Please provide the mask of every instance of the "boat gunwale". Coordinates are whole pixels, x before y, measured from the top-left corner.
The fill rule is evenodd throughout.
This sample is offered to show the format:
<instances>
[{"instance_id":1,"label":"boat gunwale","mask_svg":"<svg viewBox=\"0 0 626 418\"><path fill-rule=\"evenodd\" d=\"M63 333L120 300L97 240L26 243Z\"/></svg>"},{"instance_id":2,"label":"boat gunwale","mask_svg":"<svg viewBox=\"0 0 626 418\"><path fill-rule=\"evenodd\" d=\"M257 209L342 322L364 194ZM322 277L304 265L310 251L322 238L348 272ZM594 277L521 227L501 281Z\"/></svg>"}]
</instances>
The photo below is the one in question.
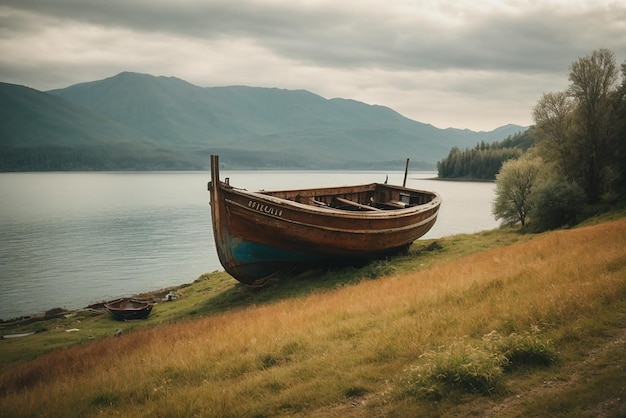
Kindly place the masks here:
<instances>
[{"instance_id":1,"label":"boat gunwale","mask_svg":"<svg viewBox=\"0 0 626 418\"><path fill-rule=\"evenodd\" d=\"M407 192L420 193L433 196L433 199L426 203L414 205L409 207L377 211L351 211L325 206L316 206L270 195L265 193L310 191L319 190L328 190L355 187L362 187L360 186L348 186L324 188L301 189L274 191L263 191L253 192L243 189L236 188L220 181L220 186L223 191L261 200L284 207L291 207L295 210L303 211L322 216L332 215L334 217L338 217L352 219L376 219L381 218L386 219L410 216L426 211L431 210L441 204L441 198L438 193L395 186L383 185L398 190L406 190ZM372 183L364 186L374 185L375 186L382 185L379 183Z\"/></svg>"},{"instance_id":2,"label":"boat gunwale","mask_svg":"<svg viewBox=\"0 0 626 418\"><path fill-rule=\"evenodd\" d=\"M120 298L110 302L104 303L104 307L108 310L111 310L117 312L125 312L142 311L147 309L153 306L154 304L147 301L143 301L135 299L129 298ZM130 302L130 303L139 305L141 306L124 307L114 306L121 303L125 301Z\"/></svg>"},{"instance_id":3,"label":"boat gunwale","mask_svg":"<svg viewBox=\"0 0 626 418\"><path fill-rule=\"evenodd\" d=\"M248 207L232 200L228 199L223 200L230 205L234 205L248 212L253 213L258 216L270 217L284 222L315 229L343 233L367 235L368 234L387 234L416 228L433 221L433 218L437 219L438 211L432 215L418 222L399 227L380 229L356 229L336 228L328 227L323 225L301 222L291 219L274 215L270 213L266 213L254 211ZM334 209L343 212L359 214L365 214L371 212L352 212L339 209ZM414 215L433 208L424 208L424 210L409 213L406 215ZM401 211L405 209L397 209ZM353 216L349 218L355 219ZM372 217L367 217L368 219Z\"/></svg>"}]
</instances>

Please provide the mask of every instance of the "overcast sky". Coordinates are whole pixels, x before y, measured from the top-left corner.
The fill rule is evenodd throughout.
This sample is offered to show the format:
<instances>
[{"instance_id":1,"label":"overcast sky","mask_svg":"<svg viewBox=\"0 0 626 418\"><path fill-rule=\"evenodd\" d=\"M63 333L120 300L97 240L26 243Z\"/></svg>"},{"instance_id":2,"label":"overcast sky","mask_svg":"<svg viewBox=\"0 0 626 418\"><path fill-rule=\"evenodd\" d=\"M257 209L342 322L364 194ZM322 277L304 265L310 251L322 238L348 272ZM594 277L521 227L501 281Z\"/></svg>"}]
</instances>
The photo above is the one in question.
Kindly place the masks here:
<instances>
[{"instance_id":1,"label":"overcast sky","mask_svg":"<svg viewBox=\"0 0 626 418\"><path fill-rule=\"evenodd\" d=\"M618 65L626 61L626 1L571 0L203 0L0 0L0 81L25 85L42 91L110 77L125 71L177 77L203 87L241 85L307 90L327 98L341 97L387 106L412 119L437 126L489 130L508 123L530 126L532 108L543 93L567 88L569 64L601 47L614 51Z\"/></svg>"}]
</instances>

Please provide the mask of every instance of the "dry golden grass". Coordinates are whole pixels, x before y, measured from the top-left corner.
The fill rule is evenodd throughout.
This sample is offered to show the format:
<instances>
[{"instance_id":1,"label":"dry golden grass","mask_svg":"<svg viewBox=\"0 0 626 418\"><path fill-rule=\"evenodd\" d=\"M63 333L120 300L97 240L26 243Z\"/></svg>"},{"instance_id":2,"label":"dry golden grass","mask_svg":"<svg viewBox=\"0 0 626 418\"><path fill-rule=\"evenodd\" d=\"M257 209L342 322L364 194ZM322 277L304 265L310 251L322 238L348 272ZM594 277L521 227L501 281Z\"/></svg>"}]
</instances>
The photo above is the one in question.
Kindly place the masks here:
<instances>
[{"instance_id":1,"label":"dry golden grass","mask_svg":"<svg viewBox=\"0 0 626 418\"><path fill-rule=\"evenodd\" d=\"M0 377L0 416L160 416L177 417L200 416L356 416L432 412L434 407L414 400L398 400L394 395L405 370L420 362L423 353L450 344L460 338L476 342L493 330L504 335L537 327L565 351L568 341L587 338L594 331L593 321L616 321L611 315L623 315L626 286L626 219L583 228L549 233L511 246L474 254L457 260L434 265L414 273L392 276L266 305L239 309L190 321L126 333L120 337L67 348L6 370Z\"/></svg>"}]
</instances>

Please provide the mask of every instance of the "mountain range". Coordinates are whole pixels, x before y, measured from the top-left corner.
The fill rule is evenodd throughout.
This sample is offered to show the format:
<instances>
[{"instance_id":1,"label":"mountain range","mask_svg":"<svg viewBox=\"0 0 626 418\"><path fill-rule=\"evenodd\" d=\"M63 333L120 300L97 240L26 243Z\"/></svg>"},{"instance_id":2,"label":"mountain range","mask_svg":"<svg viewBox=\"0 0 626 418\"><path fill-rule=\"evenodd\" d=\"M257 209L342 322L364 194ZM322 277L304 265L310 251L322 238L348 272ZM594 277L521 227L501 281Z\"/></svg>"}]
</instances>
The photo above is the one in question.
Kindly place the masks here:
<instances>
[{"instance_id":1,"label":"mountain range","mask_svg":"<svg viewBox=\"0 0 626 418\"><path fill-rule=\"evenodd\" d=\"M209 154L219 154L225 169L372 169L403 168L408 157L413 169L433 169L453 146L470 147L481 141L489 143L527 129L517 125L506 125L489 132L477 132L455 128L442 129L407 118L387 107L338 98L326 99L308 91L240 86L220 87L200 87L177 78L125 72L112 77L44 92L13 84L0 83L0 171L81 170L207 170Z\"/></svg>"}]
</instances>

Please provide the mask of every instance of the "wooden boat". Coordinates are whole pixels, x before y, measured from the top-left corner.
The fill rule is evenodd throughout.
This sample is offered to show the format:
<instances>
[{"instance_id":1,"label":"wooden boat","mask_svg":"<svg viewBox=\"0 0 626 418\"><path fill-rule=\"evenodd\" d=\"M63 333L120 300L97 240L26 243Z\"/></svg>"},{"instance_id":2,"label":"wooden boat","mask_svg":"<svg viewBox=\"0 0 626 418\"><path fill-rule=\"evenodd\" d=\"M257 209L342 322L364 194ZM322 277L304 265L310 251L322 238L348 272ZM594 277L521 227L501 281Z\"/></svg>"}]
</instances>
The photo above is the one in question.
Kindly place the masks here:
<instances>
[{"instance_id":1,"label":"wooden boat","mask_svg":"<svg viewBox=\"0 0 626 418\"><path fill-rule=\"evenodd\" d=\"M127 298L122 298L104 304L105 308L114 319L119 320L123 320L144 319L148 317L152 310L153 304L148 302Z\"/></svg>"},{"instance_id":2,"label":"wooden boat","mask_svg":"<svg viewBox=\"0 0 626 418\"><path fill-rule=\"evenodd\" d=\"M219 176L219 156L211 155L210 202L214 237L219 260L227 272L242 283L256 285L279 274L299 269L328 264L362 261L399 252L429 231L436 221L442 198L437 193L378 183L362 185L312 189L251 192L231 186L227 177L223 183Z\"/></svg>"}]
</instances>

